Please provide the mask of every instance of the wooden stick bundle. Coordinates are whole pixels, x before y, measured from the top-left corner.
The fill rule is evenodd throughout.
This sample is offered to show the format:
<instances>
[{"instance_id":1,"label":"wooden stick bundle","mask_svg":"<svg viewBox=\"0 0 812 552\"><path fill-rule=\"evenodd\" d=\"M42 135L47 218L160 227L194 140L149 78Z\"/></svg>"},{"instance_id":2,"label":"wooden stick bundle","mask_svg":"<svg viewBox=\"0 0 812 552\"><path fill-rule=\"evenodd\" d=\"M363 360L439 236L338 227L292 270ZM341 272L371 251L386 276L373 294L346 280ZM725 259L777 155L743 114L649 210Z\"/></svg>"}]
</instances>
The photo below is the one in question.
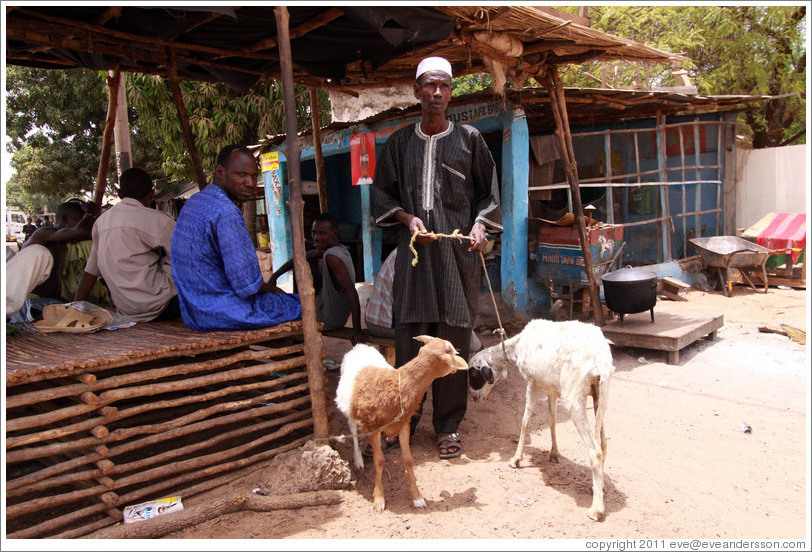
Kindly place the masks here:
<instances>
[{"instance_id":1,"label":"wooden stick bundle","mask_svg":"<svg viewBox=\"0 0 812 552\"><path fill-rule=\"evenodd\" d=\"M237 429L222 433L216 437L178 448L174 448L162 453L124 464L115 464L107 460L101 460L96 463L108 462L107 467L62 475L58 474L51 477L42 477L42 472L47 472L49 468L44 469L29 475L10 481L6 493L7 498L21 496L28 493L44 491L51 488L103 476L112 476L139 470L154 464L170 461L175 458L187 455L193 452L214 446L220 442L225 441L253 432L263 431L281 425L298 420L309 415L309 411L299 411L280 418L249 426L244 426ZM87 463L93 462L92 455L81 457ZM112 484L110 488L116 486Z\"/></svg>"},{"instance_id":2,"label":"wooden stick bundle","mask_svg":"<svg viewBox=\"0 0 812 552\"><path fill-rule=\"evenodd\" d=\"M79 405L8 421L8 431L23 429L57 421L75 415L75 410L79 407L81 413L89 412L98 407L119 400L154 394L184 390L206 385L250 377L265 375L270 371L278 371L303 366L304 360L298 357L281 362L222 372L199 378L193 378L159 384L150 384L104 392L99 398L99 403L95 405ZM8 437L6 443L8 449L91 428L98 424L100 419L96 419L95 425L90 421L74 424L58 429L52 429L39 433L22 436ZM171 403L167 400L162 403L148 403L101 418L106 422L124 418L148 410L184 404L183 398ZM185 402L196 402L202 399L190 395ZM278 385L282 378L268 381L268 385Z\"/></svg>"},{"instance_id":3,"label":"wooden stick bundle","mask_svg":"<svg viewBox=\"0 0 812 552\"><path fill-rule=\"evenodd\" d=\"M145 370L140 370L99 380L94 376L91 381L82 384L66 385L13 395L7 397L6 408L11 409L21 406L33 404L46 400L80 394L87 391L96 391L119 388L125 385L172 376L184 375L192 372L214 370L238 362L253 360L260 360L293 354L300 354L303 350L303 343L290 346L256 351L252 350L247 350L222 358L189 363L173 364L167 367Z\"/></svg>"},{"instance_id":4,"label":"wooden stick bundle","mask_svg":"<svg viewBox=\"0 0 812 552\"><path fill-rule=\"evenodd\" d=\"M199 504L175 513L132 524L117 526L95 532L83 538L109 539L134 539L157 538L227 514L245 510L263 512L284 509L297 509L305 507L331 505L342 502L341 494L336 491L314 491L276 496L265 496L253 494L238 494L223 496L209 503Z\"/></svg>"}]
</instances>

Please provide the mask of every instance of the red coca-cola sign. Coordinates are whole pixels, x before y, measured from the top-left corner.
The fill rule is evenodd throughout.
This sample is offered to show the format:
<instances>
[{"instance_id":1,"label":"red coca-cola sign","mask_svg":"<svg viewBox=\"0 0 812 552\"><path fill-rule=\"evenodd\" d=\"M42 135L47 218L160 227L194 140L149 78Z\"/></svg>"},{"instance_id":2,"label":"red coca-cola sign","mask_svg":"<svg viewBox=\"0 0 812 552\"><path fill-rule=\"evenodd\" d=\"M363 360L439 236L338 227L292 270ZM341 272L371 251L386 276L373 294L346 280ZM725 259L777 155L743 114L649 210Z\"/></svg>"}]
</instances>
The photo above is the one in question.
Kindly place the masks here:
<instances>
[{"instance_id":1,"label":"red coca-cola sign","mask_svg":"<svg viewBox=\"0 0 812 552\"><path fill-rule=\"evenodd\" d=\"M375 169L375 133L365 133L351 136L350 142L351 148L351 176L353 185L358 185L371 184Z\"/></svg>"}]
</instances>

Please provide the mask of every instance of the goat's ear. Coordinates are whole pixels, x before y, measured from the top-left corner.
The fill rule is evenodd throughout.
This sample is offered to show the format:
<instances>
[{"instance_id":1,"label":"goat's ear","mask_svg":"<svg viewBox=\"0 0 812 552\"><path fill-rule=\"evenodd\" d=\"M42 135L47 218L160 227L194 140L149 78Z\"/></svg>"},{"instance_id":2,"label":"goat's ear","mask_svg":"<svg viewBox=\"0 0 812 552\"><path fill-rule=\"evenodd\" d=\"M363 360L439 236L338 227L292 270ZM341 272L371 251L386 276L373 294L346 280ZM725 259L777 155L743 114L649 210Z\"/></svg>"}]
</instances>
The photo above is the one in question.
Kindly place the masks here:
<instances>
[{"instance_id":1,"label":"goat's ear","mask_svg":"<svg viewBox=\"0 0 812 552\"><path fill-rule=\"evenodd\" d=\"M420 341L424 343L427 343L434 339L432 336L422 335L418 335L420 336L414 336L413 339Z\"/></svg>"},{"instance_id":2,"label":"goat's ear","mask_svg":"<svg viewBox=\"0 0 812 552\"><path fill-rule=\"evenodd\" d=\"M487 382L487 383L492 384L494 383L494 374L493 370L488 366L486 365L482 367L481 371L484 378Z\"/></svg>"}]
</instances>

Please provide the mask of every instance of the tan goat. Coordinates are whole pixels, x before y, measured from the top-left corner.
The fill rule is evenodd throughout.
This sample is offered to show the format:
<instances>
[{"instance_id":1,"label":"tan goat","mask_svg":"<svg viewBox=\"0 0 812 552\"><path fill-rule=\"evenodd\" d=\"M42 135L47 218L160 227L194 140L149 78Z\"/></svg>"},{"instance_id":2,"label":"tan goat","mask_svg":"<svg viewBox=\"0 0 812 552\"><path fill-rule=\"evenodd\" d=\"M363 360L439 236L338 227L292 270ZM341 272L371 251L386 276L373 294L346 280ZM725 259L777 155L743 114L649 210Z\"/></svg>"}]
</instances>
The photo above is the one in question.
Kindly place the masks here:
<instances>
[{"instance_id":1,"label":"tan goat","mask_svg":"<svg viewBox=\"0 0 812 552\"><path fill-rule=\"evenodd\" d=\"M382 475L384 456L381 445L381 435L398 436L403 461L409 483L410 496L414 506L418 508L426 508L426 503L417 487L413 469L413 459L409 448L410 429L409 422L412 415L418 407L425 392L434 380L460 370L467 370L468 365L459 355L451 343L442 339L422 335L414 338L424 343L414 359L395 370L375 348L362 344L357 345L344 356L335 401L338 407L346 416L353 437L354 455L354 465L361 470L364 465L357 438L358 432L369 434L375 469L375 481L373 495L373 505L379 511L386 509L382 485Z\"/></svg>"}]
</instances>

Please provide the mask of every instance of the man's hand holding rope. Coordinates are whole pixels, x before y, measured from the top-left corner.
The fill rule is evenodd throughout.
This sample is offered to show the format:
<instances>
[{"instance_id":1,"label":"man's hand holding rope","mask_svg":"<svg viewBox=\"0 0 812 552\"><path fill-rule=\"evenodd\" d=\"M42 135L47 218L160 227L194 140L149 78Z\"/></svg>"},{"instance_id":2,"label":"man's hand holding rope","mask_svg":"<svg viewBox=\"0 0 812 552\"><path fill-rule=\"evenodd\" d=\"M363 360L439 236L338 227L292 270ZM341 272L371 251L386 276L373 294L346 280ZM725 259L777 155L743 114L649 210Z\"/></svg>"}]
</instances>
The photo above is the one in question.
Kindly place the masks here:
<instances>
[{"instance_id":1,"label":"man's hand holding rope","mask_svg":"<svg viewBox=\"0 0 812 552\"><path fill-rule=\"evenodd\" d=\"M469 234L469 238L472 240L472 244L468 251L473 251L484 252L487 244L487 239L485 226L479 222L475 222L473 225Z\"/></svg>"}]
</instances>

